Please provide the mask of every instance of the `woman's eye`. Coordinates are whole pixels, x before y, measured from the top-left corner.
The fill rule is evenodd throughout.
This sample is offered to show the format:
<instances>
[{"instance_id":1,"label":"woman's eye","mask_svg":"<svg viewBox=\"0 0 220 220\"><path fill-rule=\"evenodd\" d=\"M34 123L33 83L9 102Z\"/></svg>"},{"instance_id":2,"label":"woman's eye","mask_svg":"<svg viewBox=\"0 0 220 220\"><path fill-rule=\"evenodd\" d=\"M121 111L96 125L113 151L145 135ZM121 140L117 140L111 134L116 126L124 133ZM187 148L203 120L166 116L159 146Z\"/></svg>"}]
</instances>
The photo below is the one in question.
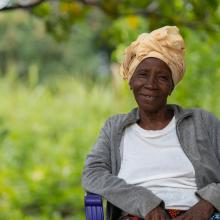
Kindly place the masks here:
<instances>
[{"instance_id":1,"label":"woman's eye","mask_svg":"<svg viewBox=\"0 0 220 220\"><path fill-rule=\"evenodd\" d=\"M159 79L165 81L169 80L168 79L167 76L159 76Z\"/></svg>"},{"instance_id":2,"label":"woman's eye","mask_svg":"<svg viewBox=\"0 0 220 220\"><path fill-rule=\"evenodd\" d=\"M146 74L142 72L143 73L139 73L138 76L141 77L146 77Z\"/></svg>"}]
</instances>

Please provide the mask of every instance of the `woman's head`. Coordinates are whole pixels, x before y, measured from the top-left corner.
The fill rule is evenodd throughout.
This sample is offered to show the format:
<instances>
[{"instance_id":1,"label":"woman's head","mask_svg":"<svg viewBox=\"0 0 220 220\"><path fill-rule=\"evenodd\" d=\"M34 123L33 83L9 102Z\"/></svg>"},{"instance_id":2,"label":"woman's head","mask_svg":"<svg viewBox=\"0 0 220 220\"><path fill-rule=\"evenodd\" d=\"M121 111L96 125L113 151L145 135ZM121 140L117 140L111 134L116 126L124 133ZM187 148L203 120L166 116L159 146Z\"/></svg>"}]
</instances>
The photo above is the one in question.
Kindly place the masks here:
<instances>
[{"instance_id":1,"label":"woman's head","mask_svg":"<svg viewBox=\"0 0 220 220\"><path fill-rule=\"evenodd\" d=\"M183 39L179 33L178 27L173 26L166 26L159 29L155 30L150 33L144 33L139 36L136 41L132 42L130 46L125 50L125 55L124 60L121 66L121 72L124 78L129 81L134 73L138 65L146 58L151 57L157 58L161 60L167 64L171 71L174 87L182 78L185 70L184 53L184 43Z\"/></svg>"}]
</instances>

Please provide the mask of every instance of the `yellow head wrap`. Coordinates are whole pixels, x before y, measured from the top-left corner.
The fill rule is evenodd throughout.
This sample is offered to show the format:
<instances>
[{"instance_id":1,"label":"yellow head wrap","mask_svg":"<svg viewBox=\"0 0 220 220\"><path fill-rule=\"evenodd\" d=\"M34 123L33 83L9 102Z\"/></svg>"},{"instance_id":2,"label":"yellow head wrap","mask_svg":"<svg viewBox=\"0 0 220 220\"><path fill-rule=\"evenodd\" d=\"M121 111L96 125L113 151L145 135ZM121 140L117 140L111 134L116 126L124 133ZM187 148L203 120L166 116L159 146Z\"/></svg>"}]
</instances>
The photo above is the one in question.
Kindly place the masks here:
<instances>
[{"instance_id":1,"label":"yellow head wrap","mask_svg":"<svg viewBox=\"0 0 220 220\"><path fill-rule=\"evenodd\" d=\"M184 41L182 37L179 33L179 29L175 26L166 26L155 30L149 33L143 33L138 36L137 40L131 43L129 47L126 48L125 53L124 61L121 65L121 73L124 79L130 80L136 68L141 61L148 57L154 57L160 59L166 63L169 67L171 69L173 81L175 86L182 78L185 70L184 53Z\"/></svg>"}]
</instances>

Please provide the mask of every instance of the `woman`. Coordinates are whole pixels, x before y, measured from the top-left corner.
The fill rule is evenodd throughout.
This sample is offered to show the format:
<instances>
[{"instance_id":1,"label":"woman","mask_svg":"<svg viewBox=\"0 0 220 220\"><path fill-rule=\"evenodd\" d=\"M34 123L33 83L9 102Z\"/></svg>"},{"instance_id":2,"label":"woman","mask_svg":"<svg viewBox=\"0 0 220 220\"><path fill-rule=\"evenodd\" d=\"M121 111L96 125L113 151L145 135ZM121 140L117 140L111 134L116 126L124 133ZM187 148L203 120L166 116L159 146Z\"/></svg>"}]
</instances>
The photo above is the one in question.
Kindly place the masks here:
<instances>
[{"instance_id":1,"label":"woman","mask_svg":"<svg viewBox=\"0 0 220 220\"><path fill-rule=\"evenodd\" d=\"M220 219L219 213L220 209L220 123L212 114L200 109L184 109L179 106L167 104L167 99L183 76L185 67L184 60L184 42L176 26L166 26L149 33L142 34L126 49L124 61L121 68L123 76L127 79L135 97L138 107L127 114L110 117L106 122L92 151L87 158L83 174L83 185L86 191L102 195L107 201L107 220L114 220L121 219L126 220L132 219L159 220L173 219L178 220L215 220Z\"/></svg>"}]
</instances>

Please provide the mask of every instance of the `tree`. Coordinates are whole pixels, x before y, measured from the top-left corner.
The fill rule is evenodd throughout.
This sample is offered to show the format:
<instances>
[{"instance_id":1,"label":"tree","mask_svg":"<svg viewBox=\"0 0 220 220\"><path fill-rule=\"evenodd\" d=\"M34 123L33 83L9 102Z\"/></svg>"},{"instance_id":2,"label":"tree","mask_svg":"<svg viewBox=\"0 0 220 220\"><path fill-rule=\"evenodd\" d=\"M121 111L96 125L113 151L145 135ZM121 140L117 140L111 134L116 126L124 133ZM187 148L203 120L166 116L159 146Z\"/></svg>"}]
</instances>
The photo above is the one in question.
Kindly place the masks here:
<instances>
[{"instance_id":1,"label":"tree","mask_svg":"<svg viewBox=\"0 0 220 220\"><path fill-rule=\"evenodd\" d=\"M165 1L161 0L107 0L109 1L103 0L1 0L0 11L14 10L15 9L31 9L30 12L42 18L47 23L51 22L50 17L56 16L56 20L61 23L64 22L66 23L65 27L72 25L79 20L76 18L84 17L89 10L96 8L104 13L109 18L112 20L125 16L133 15L146 17L150 25L150 29L152 29L159 25L170 24L183 25L192 28L200 28L205 29L208 31L220 31L220 21L219 10L220 4L218 0L209 1L209 0L202 1L188 0L178 0L170 1L169 4ZM66 31L70 31L68 27Z\"/></svg>"},{"instance_id":2,"label":"tree","mask_svg":"<svg viewBox=\"0 0 220 220\"><path fill-rule=\"evenodd\" d=\"M0 9L1 11L5 11L17 9L26 9L34 7L44 2L46 0L16 0L18 1L14 0L15 1L11 0L1 0L0 5Z\"/></svg>"},{"instance_id":3,"label":"tree","mask_svg":"<svg viewBox=\"0 0 220 220\"><path fill-rule=\"evenodd\" d=\"M209 35L214 39L219 39L220 23L220 2L217 0L208 1L210 0L199 1L193 0L174 0L169 2L162 0L73 0L3 0L8 3L3 5L1 11L5 11L19 9L23 9L32 15L36 16L44 22L47 32L51 34L56 40L61 42L65 41L77 31L75 27L81 23L85 23L90 26L93 33L91 40L91 44L96 50L104 52L110 60L119 61L123 50L126 45L136 38L139 33L143 32L147 32L159 27L166 25L176 25L180 27L183 35L187 35L186 29L194 30L197 34L198 40L205 41ZM85 34L82 30L81 35Z\"/></svg>"}]
</instances>

